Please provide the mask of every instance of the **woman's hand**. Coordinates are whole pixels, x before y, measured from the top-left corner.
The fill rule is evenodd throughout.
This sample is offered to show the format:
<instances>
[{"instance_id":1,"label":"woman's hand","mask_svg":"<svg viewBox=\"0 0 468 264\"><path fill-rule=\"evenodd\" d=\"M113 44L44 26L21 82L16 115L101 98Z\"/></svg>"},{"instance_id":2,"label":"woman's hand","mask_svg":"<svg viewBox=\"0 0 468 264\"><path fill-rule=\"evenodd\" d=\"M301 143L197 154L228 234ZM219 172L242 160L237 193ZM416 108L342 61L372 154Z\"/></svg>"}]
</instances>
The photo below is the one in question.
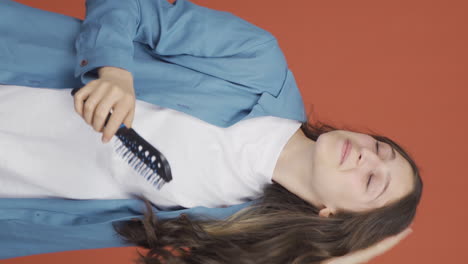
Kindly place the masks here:
<instances>
[{"instance_id":1,"label":"woman's hand","mask_svg":"<svg viewBox=\"0 0 468 264\"><path fill-rule=\"evenodd\" d=\"M387 251L393 247L412 232L412 228L408 228L403 231L395 236L389 237L374 245L368 248L351 253L341 257L333 258L327 261L323 262L323 264L358 264L365 263L377 256L382 254Z\"/></svg>"},{"instance_id":2,"label":"woman's hand","mask_svg":"<svg viewBox=\"0 0 468 264\"><path fill-rule=\"evenodd\" d=\"M103 67L99 69L99 79L93 80L79 90L74 96L75 111L90 125L98 132L103 132L102 141L106 144L113 136L123 122L127 128L131 128L134 117L136 100L133 82L133 77L130 72L120 68L112 67ZM113 112L105 127L104 124L109 112Z\"/></svg>"}]
</instances>

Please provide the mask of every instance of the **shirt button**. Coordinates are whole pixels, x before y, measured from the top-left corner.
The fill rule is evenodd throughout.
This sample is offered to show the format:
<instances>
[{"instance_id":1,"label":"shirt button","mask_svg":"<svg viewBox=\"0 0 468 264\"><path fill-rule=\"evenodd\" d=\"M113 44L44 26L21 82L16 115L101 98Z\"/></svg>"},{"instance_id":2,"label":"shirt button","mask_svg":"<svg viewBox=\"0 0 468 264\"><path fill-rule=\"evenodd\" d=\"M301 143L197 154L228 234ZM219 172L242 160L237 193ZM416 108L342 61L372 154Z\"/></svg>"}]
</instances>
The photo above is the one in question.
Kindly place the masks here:
<instances>
[{"instance_id":1,"label":"shirt button","mask_svg":"<svg viewBox=\"0 0 468 264\"><path fill-rule=\"evenodd\" d=\"M84 59L84 60L81 61L80 66L82 67L87 65L88 63L88 61Z\"/></svg>"}]
</instances>

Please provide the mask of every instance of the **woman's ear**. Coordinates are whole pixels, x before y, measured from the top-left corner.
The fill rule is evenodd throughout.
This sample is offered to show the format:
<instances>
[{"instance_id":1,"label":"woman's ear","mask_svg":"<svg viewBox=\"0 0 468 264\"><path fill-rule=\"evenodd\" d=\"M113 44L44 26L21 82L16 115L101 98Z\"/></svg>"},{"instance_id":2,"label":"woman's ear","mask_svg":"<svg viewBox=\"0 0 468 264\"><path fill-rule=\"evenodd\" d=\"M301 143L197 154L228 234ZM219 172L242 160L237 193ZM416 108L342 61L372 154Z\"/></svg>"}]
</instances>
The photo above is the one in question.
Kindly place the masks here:
<instances>
[{"instance_id":1,"label":"woman's ear","mask_svg":"<svg viewBox=\"0 0 468 264\"><path fill-rule=\"evenodd\" d=\"M333 216L334 212L331 208L327 207L324 208L319 211L319 216L322 217L328 217Z\"/></svg>"}]
</instances>

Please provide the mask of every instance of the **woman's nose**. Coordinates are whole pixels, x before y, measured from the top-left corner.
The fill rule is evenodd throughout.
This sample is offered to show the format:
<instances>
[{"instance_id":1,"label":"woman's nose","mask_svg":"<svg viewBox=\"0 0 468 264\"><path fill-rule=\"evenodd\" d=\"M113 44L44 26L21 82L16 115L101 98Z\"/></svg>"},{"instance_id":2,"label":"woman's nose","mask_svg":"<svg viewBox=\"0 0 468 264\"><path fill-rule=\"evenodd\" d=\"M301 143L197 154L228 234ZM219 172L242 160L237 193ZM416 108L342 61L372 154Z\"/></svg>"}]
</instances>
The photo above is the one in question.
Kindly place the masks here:
<instances>
[{"instance_id":1,"label":"woman's nose","mask_svg":"<svg viewBox=\"0 0 468 264\"><path fill-rule=\"evenodd\" d=\"M361 165L364 163L369 163L369 165L379 165L382 161L378 155L373 150L364 147L360 149L358 155L358 164Z\"/></svg>"}]
</instances>

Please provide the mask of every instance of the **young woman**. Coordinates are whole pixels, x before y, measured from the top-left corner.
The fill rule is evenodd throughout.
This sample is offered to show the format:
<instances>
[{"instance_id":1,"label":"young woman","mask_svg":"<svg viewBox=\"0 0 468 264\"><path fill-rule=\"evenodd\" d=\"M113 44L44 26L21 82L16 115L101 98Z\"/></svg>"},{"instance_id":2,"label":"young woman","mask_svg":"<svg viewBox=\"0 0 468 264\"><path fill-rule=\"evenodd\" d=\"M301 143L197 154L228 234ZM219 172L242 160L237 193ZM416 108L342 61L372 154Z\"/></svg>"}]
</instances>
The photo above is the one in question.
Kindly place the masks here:
<instances>
[{"instance_id":1,"label":"young woman","mask_svg":"<svg viewBox=\"0 0 468 264\"><path fill-rule=\"evenodd\" d=\"M168 256L166 261L180 263L315 263L368 247L407 228L413 219L421 194L422 184L416 165L403 149L386 137L351 132L307 123L297 86L275 39L269 33L227 13L211 10L180 0L171 5L165 1L136 0L132 1L87 1L87 16L83 22L43 13L43 25L64 21L54 32L61 41L47 42L46 38L34 38L39 45L27 47L20 36L10 38L16 45L5 44L18 57L5 57L12 60L36 63L48 55L50 66L67 65L68 60L76 61L75 75L85 85L72 99L66 87L74 87L77 80L69 77L69 67L53 73L46 68L34 67L3 76L0 82L8 85L0 87L2 131L2 197L57 197L77 199L106 199L127 198L134 194L141 195L160 208L193 207L197 206L220 207L256 200L253 205L225 220L189 219L184 217L156 222L149 213L143 221L132 221L116 226L116 230L131 243L150 248L148 263L158 263L158 256L167 256L166 246L174 247L180 256ZM108 142L121 123L133 128L162 152L170 162L174 180L158 191L116 155L111 144L100 144L95 132L103 132L103 142ZM75 36L77 53L72 55L63 43L68 43ZM40 45L42 52L20 56ZM114 113L104 128L104 119L112 108ZM8 1L1 8L19 7ZM37 89L32 87L63 89Z\"/></svg>"}]
</instances>

